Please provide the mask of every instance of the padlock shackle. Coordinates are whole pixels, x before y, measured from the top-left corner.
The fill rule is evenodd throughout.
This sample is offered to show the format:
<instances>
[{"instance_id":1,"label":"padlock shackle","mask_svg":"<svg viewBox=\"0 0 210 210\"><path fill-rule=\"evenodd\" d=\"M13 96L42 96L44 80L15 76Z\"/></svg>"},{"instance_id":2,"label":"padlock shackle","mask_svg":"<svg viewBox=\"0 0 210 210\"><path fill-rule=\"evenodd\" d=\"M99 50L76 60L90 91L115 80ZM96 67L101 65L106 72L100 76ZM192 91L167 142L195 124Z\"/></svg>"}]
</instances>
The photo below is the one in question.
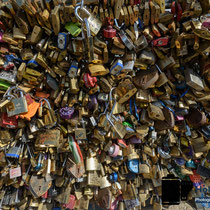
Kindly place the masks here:
<instances>
[{"instance_id":1,"label":"padlock shackle","mask_svg":"<svg viewBox=\"0 0 210 210\"><path fill-rule=\"evenodd\" d=\"M156 63L155 65L156 67L161 74L162 72L158 65Z\"/></svg>"},{"instance_id":2,"label":"padlock shackle","mask_svg":"<svg viewBox=\"0 0 210 210\"><path fill-rule=\"evenodd\" d=\"M11 87L6 91L5 96L11 96L12 94L13 89L14 90L18 91L16 90L22 90L16 86L12 86L14 87Z\"/></svg>"},{"instance_id":3,"label":"padlock shackle","mask_svg":"<svg viewBox=\"0 0 210 210\"><path fill-rule=\"evenodd\" d=\"M39 100L39 104L40 102L42 107L42 101L45 101L47 104L49 109L51 109L51 106L48 100L49 99L43 98Z\"/></svg>"},{"instance_id":4,"label":"padlock shackle","mask_svg":"<svg viewBox=\"0 0 210 210\"><path fill-rule=\"evenodd\" d=\"M89 23L86 17L84 20L86 27L87 33L87 37L90 37L91 35Z\"/></svg>"},{"instance_id":5,"label":"padlock shackle","mask_svg":"<svg viewBox=\"0 0 210 210\"><path fill-rule=\"evenodd\" d=\"M78 9L80 9L82 7L79 5L75 7L75 15L78 20L82 23L84 22L82 18L80 17L78 13Z\"/></svg>"},{"instance_id":6,"label":"padlock shackle","mask_svg":"<svg viewBox=\"0 0 210 210\"><path fill-rule=\"evenodd\" d=\"M114 87L112 88L111 89L109 95L109 101L112 101L113 100L112 95L113 90L116 88Z\"/></svg>"}]
</instances>

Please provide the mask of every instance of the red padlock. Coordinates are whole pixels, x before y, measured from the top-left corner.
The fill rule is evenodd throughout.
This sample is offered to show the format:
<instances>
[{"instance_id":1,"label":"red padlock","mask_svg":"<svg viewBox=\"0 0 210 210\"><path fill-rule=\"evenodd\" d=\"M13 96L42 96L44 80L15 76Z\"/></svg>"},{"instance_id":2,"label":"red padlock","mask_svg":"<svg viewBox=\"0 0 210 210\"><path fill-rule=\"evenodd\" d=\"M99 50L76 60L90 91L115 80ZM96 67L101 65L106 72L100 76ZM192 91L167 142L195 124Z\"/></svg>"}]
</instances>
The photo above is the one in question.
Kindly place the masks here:
<instances>
[{"instance_id":1,"label":"red padlock","mask_svg":"<svg viewBox=\"0 0 210 210\"><path fill-rule=\"evenodd\" d=\"M5 62L4 65L4 70L7 71L12 70L14 67L14 63L10 62Z\"/></svg>"},{"instance_id":2,"label":"red padlock","mask_svg":"<svg viewBox=\"0 0 210 210\"><path fill-rule=\"evenodd\" d=\"M12 129L16 129L18 126L18 116L16 116L8 117L7 113L5 112L4 111L1 115L0 120L0 126L6 128Z\"/></svg>"},{"instance_id":3,"label":"red padlock","mask_svg":"<svg viewBox=\"0 0 210 210\"><path fill-rule=\"evenodd\" d=\"M115 29L110 25L108 25L106 29L103 29L103 36L106 38L112 38L116 36L116 29Z\"/></svg>"},{"instance_id":4,"label":"red padlock","mask_svg":"<svg viewBox=\"0 0 210 210\"><path fill-rule=\"evenodd\" d=\"M97 79L96 77L89 76L91 75L89 73L85 73L83 77L83 81L84 81L86 87L88 88L92 88L96 85Z\"/></svg>"},{"instance_id":5,"label":"red padlock","mask_svg":"<svg viewBox=\"0 0 210 210\"><path fill-rule=\"evenodd\" d=\"M174 16L176 13L176 2L174 0L171 5L171 12Z\"/></svg>"},{"instance_id":6,"label":"red padlock","mask_svg":"<svg viewBox=\"0 0 210 210\"><path fill-rule=\"evenodd\" d=\"M176 13L177 17L177 21L180 21L182 16L182 8L180 3L177 3L177 15Z\"/></svg>"},{"instance_id":7,"label":"red padlock","mask_svg":"<svg viewBox=\"0 0 210 210\"><path fill-rule=\"evenodd\" d=\"M73 210L76 202L76 199L74 195L70 195L69 198L69 202L68 203L63 205L63 207L68 209Z\"/></svg>"},{"instance_id":8,"label":"red padlock","mask_svg":"<svg viewBox=\"0 0 210 210\"><path fill-rule=\"evenodd\" d=\"M171 5L171 12L175 17L176 15L177 21L180 21L182 16L182 11L183 13L181 5L179 2L175 1L173 1Z\"/></svg>"},{"instance_id":9,"label":"red padlock","mask_svg":"<svg viewBox=\"0 0 210 210\"><path fill-rule=\"evenodd\" d=\"M155 40L152 41L153 45L156 46L160 46L158 47L165 46L167 45L169 41L169 37L162 37L160 38L159 38Z\"/></svg>"}]
</instances>

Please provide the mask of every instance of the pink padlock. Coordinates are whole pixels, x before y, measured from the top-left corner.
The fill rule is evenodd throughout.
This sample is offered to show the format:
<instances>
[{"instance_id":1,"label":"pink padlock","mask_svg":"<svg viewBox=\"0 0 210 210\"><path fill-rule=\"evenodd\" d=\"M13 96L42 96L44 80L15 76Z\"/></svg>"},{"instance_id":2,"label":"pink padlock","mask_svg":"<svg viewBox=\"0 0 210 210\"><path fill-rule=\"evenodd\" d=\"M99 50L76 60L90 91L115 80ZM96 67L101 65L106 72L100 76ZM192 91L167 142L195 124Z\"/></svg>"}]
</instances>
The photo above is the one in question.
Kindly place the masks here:
<instances>
[{"instance_id":1,"label":"pink padlock","mask_svg":"<svg viewBox=\"0 0 210 210\"><path fill-rule=\"evenodd\" d=\"M108 152L111 157L116 157L118 155L119 151L119 146L117 144L113 144L109 149Z\"/></svg>"},{"instance_id":2,"label":"pink padlock","mask_svg":"<svg viewBox=\"0 0 210 210\"><path fill-rule=\"evenodd\" d=\"M1 39L3 38L3 34L4 33L0 32L0 42L5 42Z\"/></svg>"},{"instance_id":3,"label":"pink padlock","mask_svg":"<svg viewBox=\"0 0 210 210\"><path fill-rule=\"evenodd\" d=\"M184 119L184 117L182 116L176 116L176 121L183 121Z\"/></svg>"},{"instance_id":4,"label":"pink padlock","mask_svg":"<svg viewBox=\"0 0 210 210\"><path fill-rule=\"evenodd\" d=\"M69 198L69 202L68 203L63 205L63 207L71 210L75 208L74 207L76 202L75 196L74 195L70 195Z\"/></svg>"}]
</instances>

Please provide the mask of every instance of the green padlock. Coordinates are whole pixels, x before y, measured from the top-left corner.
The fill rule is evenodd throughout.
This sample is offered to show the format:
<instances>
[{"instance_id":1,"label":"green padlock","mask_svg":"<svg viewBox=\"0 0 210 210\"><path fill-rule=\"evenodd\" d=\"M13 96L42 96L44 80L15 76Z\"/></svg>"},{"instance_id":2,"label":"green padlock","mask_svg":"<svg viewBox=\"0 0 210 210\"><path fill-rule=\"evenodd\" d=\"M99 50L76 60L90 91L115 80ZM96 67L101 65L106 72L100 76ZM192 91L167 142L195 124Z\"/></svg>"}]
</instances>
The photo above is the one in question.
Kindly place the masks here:
<instances>
[{"instance_id":1,"label":"green padlock","mask_svg":"<svg viewBox=\"0 0 210 210\"><path fill-rule=\"evenodd\" d=\"M3 81L0 81L0 90L7 90L10 86L11 88L11 84L9 84Z\"/></svg>"},{"instance_id":2,"label":"green padlock","mask_svg":"<svg viewBox=\"0 0 210 210\"><path fill-rule=\"evenodd\" d=\"M67 24L66 22L65 29L69 32L70 32L71 35L75 37L79 35L81 32L81 28L79 28L77 23L69 22Z\"/></svg>"}]
</instances>

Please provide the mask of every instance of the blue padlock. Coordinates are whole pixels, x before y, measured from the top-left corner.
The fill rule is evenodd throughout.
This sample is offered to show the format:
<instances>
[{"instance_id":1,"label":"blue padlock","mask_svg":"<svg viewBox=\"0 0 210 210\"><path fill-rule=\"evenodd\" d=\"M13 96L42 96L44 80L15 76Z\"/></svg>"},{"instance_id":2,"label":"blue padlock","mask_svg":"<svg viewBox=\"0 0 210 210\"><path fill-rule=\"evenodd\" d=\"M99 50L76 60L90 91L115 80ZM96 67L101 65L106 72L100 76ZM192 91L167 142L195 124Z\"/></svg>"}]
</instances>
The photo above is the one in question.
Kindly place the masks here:
<instances>
[{"instance_id":1,"label":"blue padlock","mask_svg":"<svg viewBox=\"0 0 210 210\"><path fill-rule=\"evenodd\" d=\"M184 158L177 158L174 160L177 165L180 166L184 165L186 162Z\"/></svg>"},{"instance_id":2,"label":"blue padlock","mask_svg":"<svg viewBox=\"0 0 210 210\"><path fill-rule=\"evenodd\" d=\"M78 67L78 62L74 60L71 64L71 65L68 71L68 76L71 78L77 77Z\"/></svg>"},{"instance_id":3,"label":"blue padlock","mask_svg":"<svg viewBox=\"0 0 210 210\"><path fill-rule=\"evenodd\" d=\"M196 166L193 160L188 160L190 161L187 161L185 165L187 166L185 167L192 168L196 168Z\"/></svg>"},{"instance_id":4,"label":"blue padlock","mask_svg":"<svg viewBox=\"0 0 210 210\"><path fill-rule=\"evenodd\" d=\"M123 68L123 61L119 59L117 59L112 65L110 69L110 73L114 75L116 75L120 73Z\"/></svg>"},{"instance_id":5,"label":"blue padlock","mask_svg":"<svg viewBox=\"0 0 210 210\"><path fill-rule=\"evenodd\" d=\"M58 47L58 48L62 50L66 49L67 45L69 41L69 34L64 32L63 33L59 33L58 36L58 41L57 39Z\"/></svg>"},{"instance_id":6,"label":"blue padlock","mask_svg":"<svg viewBox=\"0 0 210 210\"><path fill-rule=\"evenodd\" d=\"M35 61L35 60L37 56L37 55L38 54L34 55L32 59L27 62L27 67L35 68L38 67L39 64Z\"/></svg>"},{"instance_id":7,"label":"blue padlock","mask_svg":"<svg viewBox=\"0 0 210 210\"><path fill-rule=\"evenodd\" d=\"M118 176L116 172L115 172L111 174L110 173L109 178L110 182L114 182L112 183L117 182Z\"/></svg>"},{"instance_id":8,"label":"blue padlock","mask_svg":"<svg viewBox=\"0 0 210 210\"><path fill-rule=\"evenodd\" d=\"M185 81L183 81L179 83L177 82L173 84L176 86L176 89L182 90L186 88L187 88L187 86Z\"/></svg>"},{"instance_id":9,"label":"blue padlock","mask_svg":"<svg viewBox=\"0 0 210 210\"><path fill-rule=\"evenodd\" d=\"M138 159L134 159L132 160L128 160L128 161L127 165L130 172L135 173L139 173L139 160Z\"/></svg>"}]
</instances>

